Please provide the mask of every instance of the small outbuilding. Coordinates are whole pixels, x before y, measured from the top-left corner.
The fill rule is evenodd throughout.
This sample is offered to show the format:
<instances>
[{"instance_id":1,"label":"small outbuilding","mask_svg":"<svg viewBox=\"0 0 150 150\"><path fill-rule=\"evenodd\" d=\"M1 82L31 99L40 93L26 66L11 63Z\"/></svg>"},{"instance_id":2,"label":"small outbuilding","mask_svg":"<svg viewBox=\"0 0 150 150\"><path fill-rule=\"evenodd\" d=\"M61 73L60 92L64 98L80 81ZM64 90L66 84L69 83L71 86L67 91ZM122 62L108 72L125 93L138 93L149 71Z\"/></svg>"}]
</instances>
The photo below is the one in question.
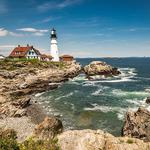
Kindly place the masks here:
<instances>
[{"instance_id":1,"label":"small outbuilding","mask_svg":"<svg viewBox=\"0 0 150 150\"><path fill-rule=\"evenodd\" d=\"M42 61L48 61L46 62L51 61L52 61L53 57L51 55L41 54L40 59Z\"/></svg>"},{"instance_id":2,"label":"small outbuilding","mask_svg":"<svg viewBox=\"0 0 150 150\"><path fill-rule=\"evenodd\" d=\"M60 57L60 61L62 61L69 62L67 61L71 62L69 61L74 61L74 57L70 55L63 55L61 56Z\"/></svg>"}]
</instances>

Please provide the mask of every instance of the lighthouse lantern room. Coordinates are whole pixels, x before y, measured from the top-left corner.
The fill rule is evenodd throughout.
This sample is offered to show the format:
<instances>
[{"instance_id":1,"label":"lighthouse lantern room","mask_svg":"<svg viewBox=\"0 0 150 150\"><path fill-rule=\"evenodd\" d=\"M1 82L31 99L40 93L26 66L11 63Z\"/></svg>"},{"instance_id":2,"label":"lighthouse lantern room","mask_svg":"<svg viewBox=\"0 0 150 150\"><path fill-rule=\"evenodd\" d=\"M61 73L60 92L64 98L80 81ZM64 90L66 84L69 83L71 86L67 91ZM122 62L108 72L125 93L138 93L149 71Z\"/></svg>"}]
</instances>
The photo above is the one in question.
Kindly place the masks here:
<instances>
[{"instance_id":1,"label":"lighthouse lantern room","mask_svg":"<svg viewBox=\"0 0 150 150\"><path fill-rule=\"evenodd\" d=\"M53 28L51 31L51 56L53 57L52 61L58 62L59 60L58 48L57 41L57 37L56 30Z\"/></svg>"}]
</instances>

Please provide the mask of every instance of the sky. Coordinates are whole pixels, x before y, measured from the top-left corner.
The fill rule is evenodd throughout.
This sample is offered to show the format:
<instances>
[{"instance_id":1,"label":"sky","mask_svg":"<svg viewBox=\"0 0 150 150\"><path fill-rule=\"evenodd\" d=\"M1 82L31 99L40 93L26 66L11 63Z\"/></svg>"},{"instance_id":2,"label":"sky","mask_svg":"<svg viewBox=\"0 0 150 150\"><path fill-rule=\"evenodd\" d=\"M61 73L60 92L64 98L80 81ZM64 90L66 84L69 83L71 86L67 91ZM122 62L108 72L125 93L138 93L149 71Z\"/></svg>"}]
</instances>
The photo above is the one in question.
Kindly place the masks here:
<instances>
[{"instance_id":1,"label":"sky","mask_svg":"<svg viewBox=\"0 0 150 150\"><path fill-rule=\"evenodd\" d=\"M43 53L50 54L50 30L54 27L57 31L59 51L60 55L65 54L69 54L75 57L144 57L142 56L150 57L150 0L0 0L0 54L7 56L15 46L19 45L24 46L28 44L32 45Z\"/></svg>"}]
</instances>

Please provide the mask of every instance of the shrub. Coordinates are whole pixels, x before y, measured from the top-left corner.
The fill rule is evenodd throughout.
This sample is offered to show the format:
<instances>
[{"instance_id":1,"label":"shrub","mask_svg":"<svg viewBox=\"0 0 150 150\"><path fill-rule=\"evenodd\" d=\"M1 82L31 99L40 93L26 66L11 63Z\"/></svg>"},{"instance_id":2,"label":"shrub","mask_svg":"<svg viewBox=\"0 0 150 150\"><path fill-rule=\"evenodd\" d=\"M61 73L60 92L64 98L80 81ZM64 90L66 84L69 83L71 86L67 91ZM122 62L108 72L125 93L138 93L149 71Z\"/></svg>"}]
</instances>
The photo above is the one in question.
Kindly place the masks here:
<instances>
[{"instance_id":1,"label":"shrub","mask_svg":"<svg viewBox=\"0 0 150 150\"><path fill-rule=\"evenodd\" d=\"M133 140L132 139L128 139L127 142L128 144L132 144L133 142Z\"/></svg>"},{"instance_id":2,"label":"shrub","mask_svg":"<svg viewBox=\"0 0 150 150\"><path fill-rule=\"evenodd\" d=\"M0 150L60 150L60 149L57 143L58 141L57 139L45 140L35 140L31 138L30 138L22 143L18 143L16 140L17 136L16 137L16 132L14 130L10 129L3 130L5 129L0 129Z\"/></svg>"},{"instance_id":3,"label":"shrub","mask_svg":"<svg viewBox=\"0 0 150 150\"><path fill-rule=\"evenodd\" d=\"M29 138L29 139L20 144L19 148L21 149L19 150L60 150L59 145L58 147L57 141L56 139L52 139L48 141L44 140L36 140L36 141L31 138Z\"/></svg>"},{"instance_id":4,"label":"shrub","mask_svg":"<svg viewBox=\"0 0 150 150\"><path fill-rule=\"evenodd\" d=\"M16 140L17 136L16 137L16 132L14 130L10 129L4 130L0 129L0 150L19 150L19 147Z\"/></svg>"}]
</instances>

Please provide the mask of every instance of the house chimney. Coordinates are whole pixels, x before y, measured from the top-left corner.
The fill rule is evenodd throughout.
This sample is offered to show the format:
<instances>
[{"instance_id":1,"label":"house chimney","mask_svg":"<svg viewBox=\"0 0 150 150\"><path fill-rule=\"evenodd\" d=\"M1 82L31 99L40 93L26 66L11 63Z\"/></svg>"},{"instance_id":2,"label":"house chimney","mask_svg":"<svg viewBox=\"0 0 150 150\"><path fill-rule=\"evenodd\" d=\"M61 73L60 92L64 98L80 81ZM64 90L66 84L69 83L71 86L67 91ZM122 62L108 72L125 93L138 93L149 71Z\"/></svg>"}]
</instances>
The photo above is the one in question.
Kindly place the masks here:
<instances>
[{"instance_id":1,"label":"house chimney","mask_svg":"<svg viewBox=\"0 0 150 150\"><path fill-rule=\"evenodd\" d=\"M29 44L27 44L27 47L29 47Z\"/></svg>"},{"instance_id":2,"label":"house chimney","mask_svg":"<svg viewBox=\"0 0 150 150\"><path fill-rule=\"evenodd\" d=\"M17 46L20 47L20 45Z\"/></svg>"}]
</instances>

